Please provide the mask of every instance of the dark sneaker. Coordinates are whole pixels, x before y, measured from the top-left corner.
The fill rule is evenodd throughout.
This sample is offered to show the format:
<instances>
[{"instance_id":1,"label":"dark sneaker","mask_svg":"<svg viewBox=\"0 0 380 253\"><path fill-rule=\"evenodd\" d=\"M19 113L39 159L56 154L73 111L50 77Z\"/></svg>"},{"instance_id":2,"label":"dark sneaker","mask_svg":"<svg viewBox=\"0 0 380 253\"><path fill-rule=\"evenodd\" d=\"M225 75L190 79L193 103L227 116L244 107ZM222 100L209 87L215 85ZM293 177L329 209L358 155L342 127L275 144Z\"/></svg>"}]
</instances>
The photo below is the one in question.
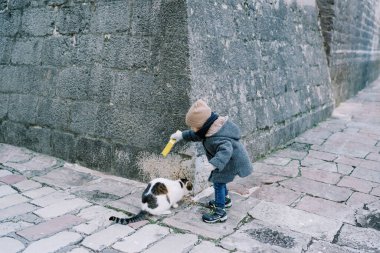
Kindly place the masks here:
<instances>
[{"instance_id":1,"label":"dark sneaker","mask_svg":"<svg viewBox=\"0 0 380 253\"><path fill-rule=\"evenodd\" d=\"M225 222L228 219L227 214L225 210L221 208L215 208L209 213L207 213L202 216L202 220L207 223Z\"/></svg>"},{"instance_id":2,"label":"dark sneaker","mask_svg":"<svg viewBox=\"0 0 380 253\"><path fill-rule=\"evenodd\" d=\"M226 197L225 208L230 208L232 206L232 202L230 197L227 195ZM212 200L208 202L209 206L209 207L214 209L216 208L215 201L216 200Z\"/></svg>"}]
</instances>

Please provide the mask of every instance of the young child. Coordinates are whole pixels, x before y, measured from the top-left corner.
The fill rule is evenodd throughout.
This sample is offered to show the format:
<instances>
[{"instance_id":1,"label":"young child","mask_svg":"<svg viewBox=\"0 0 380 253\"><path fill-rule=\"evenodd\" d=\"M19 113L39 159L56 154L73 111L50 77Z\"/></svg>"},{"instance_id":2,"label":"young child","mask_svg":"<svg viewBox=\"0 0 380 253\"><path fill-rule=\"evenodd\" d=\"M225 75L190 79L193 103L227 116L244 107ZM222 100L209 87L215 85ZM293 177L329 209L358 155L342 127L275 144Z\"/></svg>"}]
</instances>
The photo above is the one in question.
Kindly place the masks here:
<instances>
[{"instance_id":1,"label":"young child","mask_svg":"<svg viewBox=\"0 0 380 253\"><path fill-rule=\"evenodd\" d=\"M209 162L213 168L208 180L213 183L215 196L215 200L208 203L212 211L203 215L202 218L204 222L209 223L223 222L227 220L227 215L225 208L231 207L232 203L228 194L227 183L232 182L235 176L245 177L252 173L252 166L247 152L243 146L239 141L241 137L239 128L226 117L222 117L211 111L210 107L202 100L198 100L190 108L186 115L186 124L192 129L181 132L179 131L170 136L178 141L183 139L187 141L202 141Z\"/></svg>"}]
</instances>

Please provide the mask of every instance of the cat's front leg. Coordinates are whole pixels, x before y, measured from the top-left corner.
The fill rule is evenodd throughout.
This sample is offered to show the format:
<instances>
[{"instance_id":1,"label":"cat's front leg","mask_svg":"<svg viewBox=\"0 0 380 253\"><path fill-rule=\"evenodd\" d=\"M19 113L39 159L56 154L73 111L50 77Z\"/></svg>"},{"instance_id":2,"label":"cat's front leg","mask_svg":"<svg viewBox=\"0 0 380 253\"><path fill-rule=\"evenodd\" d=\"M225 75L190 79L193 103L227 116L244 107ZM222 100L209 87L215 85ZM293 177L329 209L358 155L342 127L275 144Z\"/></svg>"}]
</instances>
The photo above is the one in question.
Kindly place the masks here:
<instances>
[{"instance_id":1,"label":"cat's front leg","mask_svg":"<svg viewBox=\"0 0 380 253\"><path fill-rule=\"evenodd\" d=\"M170 215L172 212L169 210L165 211L164 211L160 214L165 215Z\"/></svg>"},{"instance_id":2,"label":"cat's front leg","mask_svg":"<svg viewBox=\"0 0 380 253\"><path fill-rule=\"evenodd\" d=\"M179 207L178 206L178 204L177 203L173 203L172 207L175 208Z\"/></svg>"}]
</instances>

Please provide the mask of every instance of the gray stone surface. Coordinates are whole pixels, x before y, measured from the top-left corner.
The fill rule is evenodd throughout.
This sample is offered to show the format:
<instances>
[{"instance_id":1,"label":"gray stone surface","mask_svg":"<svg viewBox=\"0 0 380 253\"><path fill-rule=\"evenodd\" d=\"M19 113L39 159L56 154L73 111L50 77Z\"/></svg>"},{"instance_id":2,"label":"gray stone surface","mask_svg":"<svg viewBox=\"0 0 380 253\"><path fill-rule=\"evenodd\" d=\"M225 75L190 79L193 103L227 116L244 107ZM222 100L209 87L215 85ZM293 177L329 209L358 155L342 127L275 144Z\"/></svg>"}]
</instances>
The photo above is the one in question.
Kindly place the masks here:
<instances>
[{"instance_id":1,"label":"gray stone surface","mask_svg":"<svg viewBox=\"0 0 380 253\"><path fill-rule=\"evenodd\" d=\"M380 248L380 244L379 240L380 232L373 229L367 229L353 226L349 225L344 225L339 235L338 239L337 244L343 246L347 246L361 251L370 252L378 252Z\"/></svg>"}]
</instances>

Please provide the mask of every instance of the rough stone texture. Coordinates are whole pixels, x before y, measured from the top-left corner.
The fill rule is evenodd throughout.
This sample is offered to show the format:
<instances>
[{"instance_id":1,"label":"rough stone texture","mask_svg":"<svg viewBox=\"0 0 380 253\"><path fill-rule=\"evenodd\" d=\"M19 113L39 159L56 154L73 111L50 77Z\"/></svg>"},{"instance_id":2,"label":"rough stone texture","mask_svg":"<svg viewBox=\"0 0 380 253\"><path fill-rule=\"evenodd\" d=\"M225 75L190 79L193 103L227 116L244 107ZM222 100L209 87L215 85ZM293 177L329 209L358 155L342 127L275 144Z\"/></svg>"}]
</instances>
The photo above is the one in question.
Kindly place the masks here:
<instances>
[{"instance_id":1,"label":"rough stone texture","mask_svg":"<svg viewBox=\"0 0 380 253\"><path fill-rule=\"evenodd\" d=\"M249 213L253 218L275 225L282 227L286 227L290 229L301 233L308 234L314 237L323 239L331 242L333 240L334 236L339 229L342 223L334 220L303 211L290 208L290 207L263 201L252 209Z\"/></svg>"},{"instance_id":2,"label":"rough stone texture","mask_svg":"<svg viewBox=\"0 0 380 253\"><path fill-rule=\"evenodd\" d=\"M351 248L345 247L340 246L322 241L316 241L318 242L313 242L313 243L309 248L307 252L308 253L319 253L323 252L336 253L358 253L363 252Z\"/></svg>"},{"instance_id":3,"label":"rough stone texture","mask_svg":"<svg viewBox=\"0 0 380 253\"><path fill-rule=\"evenodd\" d=\"M12 253L16 253L25 248L25 247L21 242L16 240L12 238L6 237L2 237L4 238L0 238L0 242L2 246L1 250L4 252Z\"/></svg>"},{"instance_id":4,"label":"rough stone texture","mask_svg":"<svg viewBox=\"0 0 380 253\"><path fill-rule=\"evenodd\" d=\"M171 234L161 241L157 243L144 252L149 253L160 252L164 252L177 253L186 252L193 247L194 244L198 241L198 237L196 235L190 234Z\"/></svg>"},{"instance_id":5,"label":"rough stone texture","mask_svg":"<svg viewBox=\"0 0 380 253\"><path fill-rule=\"evenodd\" d=\"M344 225L341 231L338 239L337 244L342 246L346 246L367 252L377 252L380 248L380 243L379 239L380 235L380 232L373 229L368 229L356 227L349 225Z\"/></svg>"},{"instance_id":6,"label":"rough stone texture","mask_svg":"<svg viewBox=\"0 0 380 253\"><path fill-rule=\"evenodd\" d=\"M48 238L42 239L38 241L32 243L26 248L24 252L27 253L37 253L42 251L49 252L54 252L64 247L77 242L81 240L82 238L80 234L69 232L64 231Z\"/></svg>"},{"instance_id":7,"label":"rough stone texture","mask_svg":"<svg viewBox=\"0 0 380 253\"><path fill-rule=\"evenodd\" d=\"M224 248L230 250L234 250L238 252L300 252L306 249L308 244L311 240L311 236L295 232L276 226L270 225L266 223L258 221L256 221L244 225L236 232L222 239L220 245Z\"/></svg>"}]
</instances>

